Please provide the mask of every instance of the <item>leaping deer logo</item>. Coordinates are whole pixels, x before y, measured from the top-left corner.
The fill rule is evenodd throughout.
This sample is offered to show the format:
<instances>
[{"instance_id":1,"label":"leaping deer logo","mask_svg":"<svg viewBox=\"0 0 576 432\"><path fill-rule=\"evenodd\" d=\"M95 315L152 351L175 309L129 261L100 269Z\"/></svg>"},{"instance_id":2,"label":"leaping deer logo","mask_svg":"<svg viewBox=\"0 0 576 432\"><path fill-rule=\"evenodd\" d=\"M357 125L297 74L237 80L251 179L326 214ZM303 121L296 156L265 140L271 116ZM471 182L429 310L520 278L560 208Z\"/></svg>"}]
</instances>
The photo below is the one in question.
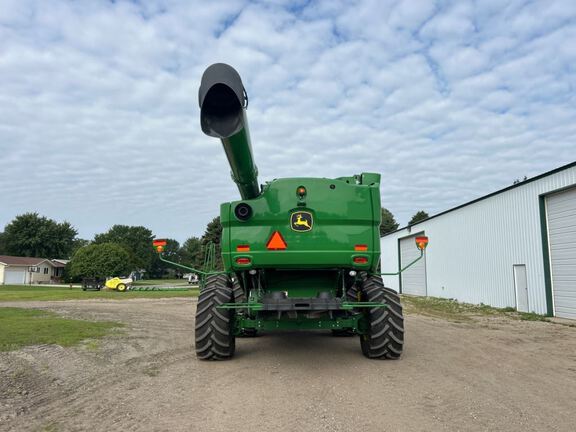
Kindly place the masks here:
<instances>
[{"instance_id":1,"label":"leaping deer logo","mask_svg":"<svg viewBox=\"0 0 576 432\"><path fill-rule=\"evenodd\" d=\"M312 228L312 215L307 212L294 212L291 217L291 221L292 229L296 231L310 231Z\"/></svg>"},{"instance_id":2,"label":"leaping deer logo","mask_svg":"<svg viewBox=\"0 0 576 432\"><path fill-rule=\"evenodd\" d=\"M301 214L297 214L297 219L294 223L294 225L299 226L304 226L308 228L310 228L310 226L307 220L303 220Z\"/></svg>"}]
</instances>

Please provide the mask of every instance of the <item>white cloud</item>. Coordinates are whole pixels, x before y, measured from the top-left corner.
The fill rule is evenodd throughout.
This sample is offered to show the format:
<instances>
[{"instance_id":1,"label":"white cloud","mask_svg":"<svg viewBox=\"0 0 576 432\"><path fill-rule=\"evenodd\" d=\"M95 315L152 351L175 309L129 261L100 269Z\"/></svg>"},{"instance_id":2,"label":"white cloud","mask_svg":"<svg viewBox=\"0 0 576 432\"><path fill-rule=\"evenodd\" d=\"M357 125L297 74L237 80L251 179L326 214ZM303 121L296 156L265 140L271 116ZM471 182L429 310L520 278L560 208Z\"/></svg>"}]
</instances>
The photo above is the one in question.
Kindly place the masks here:
<instances>
[{"instance_id":1,"label":"white cloud","mask_svg":"<svg viewBox=\"0 0 576 432\"><path fill-rule=\"evenodd\" d=\"M473 12L472 3L463 1L459 2L457 1L436 14L433 18L428 21L420 31L420 35L425 38L441 42L455 40L459 41L470 36L475 31L475 27L472 18Z\"/></svg>"},{"instance_id":2,"label":"white cloud","mask_svg":"<svg viewBox=\"0 0 576 432\"><path fill-rule=\"evenodd\" d=\"M207 222L218 214L219 203L238 197L220 143L200 133L196 91L204 68L215 61L229 62L241 72L250 97L249 116L255 154L262 181L289 176L316 176L337 177L365 171L382 172L383 202L403 224L420 208L435 213L506 186L518 177L532 176L574 160L574 140L576 132L574 49L576 11L573 2L382 2L378 1L258 2L194 2L182 1L120 2L0 1L0 152L3 166L0 172L0 228L18 214L31 210L59 220L68 219L87 239L117 223L146 225L158 235L183 239L202 233Z\"/></svg>"}]
</instances>

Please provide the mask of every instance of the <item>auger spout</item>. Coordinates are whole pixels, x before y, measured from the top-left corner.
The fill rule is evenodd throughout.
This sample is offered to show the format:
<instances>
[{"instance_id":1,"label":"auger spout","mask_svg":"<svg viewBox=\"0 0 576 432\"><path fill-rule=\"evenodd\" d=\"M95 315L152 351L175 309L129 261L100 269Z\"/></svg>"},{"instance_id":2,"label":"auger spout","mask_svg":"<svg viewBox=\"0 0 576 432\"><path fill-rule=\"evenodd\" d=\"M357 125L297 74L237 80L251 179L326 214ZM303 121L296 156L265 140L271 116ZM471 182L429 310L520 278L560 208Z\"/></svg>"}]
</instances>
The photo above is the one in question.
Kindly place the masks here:
<instances>
[{"instance_id":1,"label":"auger spout","mask_svg":"<svg viewBox=\"0 0 576 432\"><path fill-rule=\"evenodd\" d=\"M202 77L199 93L199 102L201 110L201 127L203 132L209 136L220 138L232 171L232 177L238 188L242 199L251 199L257 197L260 193L257 175L257 168L254 162L246 114L247 102L247 95L238 72L228 64L217 63L208 67Z\"/></svg>"}]
</instances>

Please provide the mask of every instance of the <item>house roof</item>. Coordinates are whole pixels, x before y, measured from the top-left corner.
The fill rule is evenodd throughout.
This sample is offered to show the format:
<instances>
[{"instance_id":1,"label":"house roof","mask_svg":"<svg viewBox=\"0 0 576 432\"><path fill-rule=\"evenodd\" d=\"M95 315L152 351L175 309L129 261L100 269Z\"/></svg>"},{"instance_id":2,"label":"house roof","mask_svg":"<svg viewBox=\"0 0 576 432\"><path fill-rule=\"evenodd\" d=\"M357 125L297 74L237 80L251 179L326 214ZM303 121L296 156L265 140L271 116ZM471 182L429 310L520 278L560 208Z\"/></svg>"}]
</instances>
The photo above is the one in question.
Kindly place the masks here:
<instances>
[{"instance_id":1,"label":"house roof","mask_svg":"<svg viewBox=\"0 0 576 432\"><path fill-rule=\"evenodd\" d=\"M444 211L429 217L412 225L407 225L389 233L385 234L382 238L403 230L407 228L440 216L483 200L502 193L512 189L522 187L529 183L571 168L576 166L576 161L570 163L557 168L539 175L520 182L496 191L468 202Z\"/></svg>"},{"instance_id":2,"label":"house roof","mask_svg":"<svg viewBox=\"0 0 576 432\"><path fill-rule=\"evenodd\" d=\"M0 263L3 264L13 266L35 266L40 264L47 260L51 265L52 263L50 261L44 258L20 257L0 255Z\"/></svg>"},{"instance_id":3,"label":"house roof","mask_svg":"<svg viewBox=\"0 0 576 432\"><path fill-rule=\"evenodd\" d=\"M69 260L56 259L52 259L51 262L53 266L57 268L61 268L65 267Z\"/></svg>"}]
</instances>

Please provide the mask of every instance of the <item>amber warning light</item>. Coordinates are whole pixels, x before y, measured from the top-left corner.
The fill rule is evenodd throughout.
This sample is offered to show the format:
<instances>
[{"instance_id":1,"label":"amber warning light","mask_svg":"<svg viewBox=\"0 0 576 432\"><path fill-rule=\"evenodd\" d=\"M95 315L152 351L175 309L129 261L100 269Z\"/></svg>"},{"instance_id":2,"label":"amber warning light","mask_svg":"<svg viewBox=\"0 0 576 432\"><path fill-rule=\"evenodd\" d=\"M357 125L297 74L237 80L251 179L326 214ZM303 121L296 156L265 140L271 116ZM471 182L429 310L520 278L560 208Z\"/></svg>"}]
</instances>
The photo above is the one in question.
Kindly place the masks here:
<instances>
[{"instance_id":1,"label":"amber warning light","mask_svg":"<svg viewBox=\"0 0 576 432\"><path fill-rule=\"evenodd\" d=\"M417 248L423 251L427 246L429 241L427 236L419 236L415 238L415 240Z\"/></svg>"},{"instance_id":2,"label":"amber warning light","mask_svg":"<svg viewBox=\"0 0 576 432\"><path fill-rule=\"evenodd\" d=\"M164 249L167 243L166 240L162 239L156 239L158 240L153 240L153 245L157 252L159 253L163 252Z\"/></svg>"}]
</instances>

